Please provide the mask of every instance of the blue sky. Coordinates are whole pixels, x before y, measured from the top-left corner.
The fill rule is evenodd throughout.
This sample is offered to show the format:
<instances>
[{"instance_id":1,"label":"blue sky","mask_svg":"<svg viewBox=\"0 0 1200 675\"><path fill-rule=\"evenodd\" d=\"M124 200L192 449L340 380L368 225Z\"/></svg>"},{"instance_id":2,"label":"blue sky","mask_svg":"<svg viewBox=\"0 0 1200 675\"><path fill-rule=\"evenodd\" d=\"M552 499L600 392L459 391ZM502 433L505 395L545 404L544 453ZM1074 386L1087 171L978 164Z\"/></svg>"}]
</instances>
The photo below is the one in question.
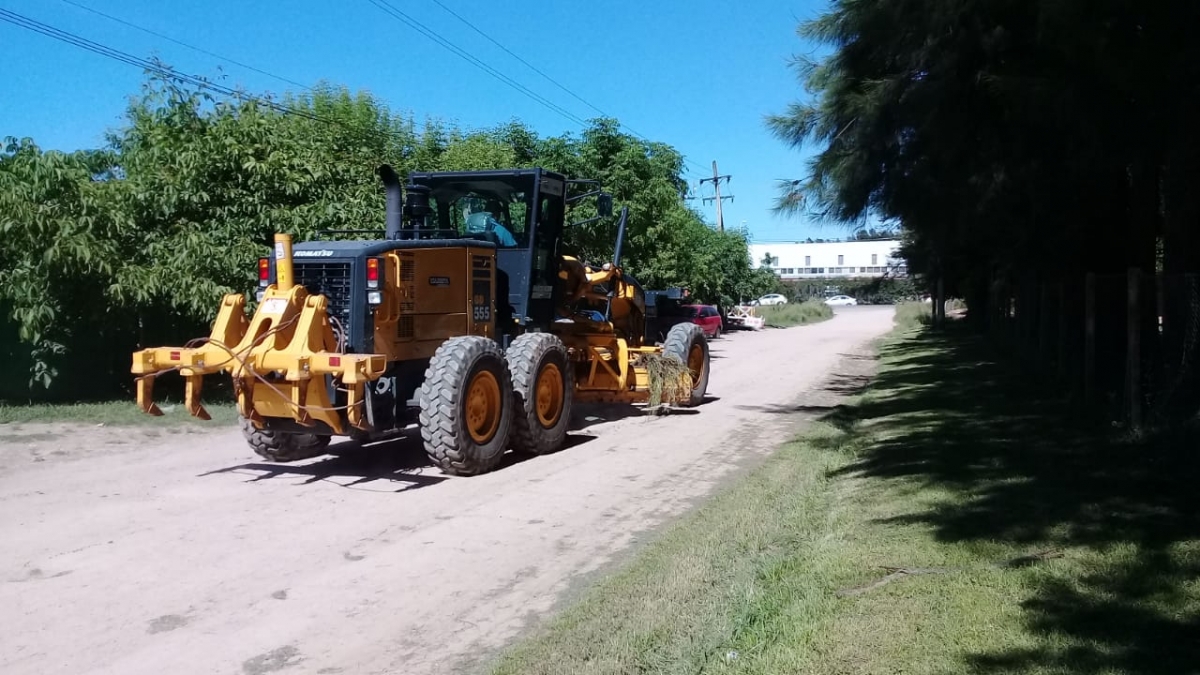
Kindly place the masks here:
<instances>
[{"instance_id":1,"label":"blue sky","mask_svg":"<svg viewBox=\"0 0 1200 675\"><path fill-rule=\"evenodd\" d=\"M724 202L726 227L748 226L756 241L845 236L845 229L771 215L775 179L802 176L806 157L770 136L762 119L804 95L786 61L794 54L815 49L794 34L798 20L814 17L826 7L824 1L702 0L526 3L512 0L439 0L524 59L639 134L671 144L688 156L692 181L710 172L713 159L733 180L721 188L736 199ZM520 117L544 136L579 130L579 125L542 106L364 0L293 0L289 2L72 0L84 5L307 86L322 80L373 93L398 111L443 118L473 129ZM0 59L5 65L5 85L0 97L0 136L32 137L43 147L66 150L102 144L104 131L119 124L128 97L138 92L143 76L139 69L5 23L0 23ZM181 71L210 77L225 73L224 84L259 92L280 92L293 86L102 18L61 0L0 0L1 7L139 57L158 56ZM584 120L598 114L473 31L432 0L390 0L393 6L469 53ZM714 204L696 204L715 223Z\"/></svg>"}]
</instances>

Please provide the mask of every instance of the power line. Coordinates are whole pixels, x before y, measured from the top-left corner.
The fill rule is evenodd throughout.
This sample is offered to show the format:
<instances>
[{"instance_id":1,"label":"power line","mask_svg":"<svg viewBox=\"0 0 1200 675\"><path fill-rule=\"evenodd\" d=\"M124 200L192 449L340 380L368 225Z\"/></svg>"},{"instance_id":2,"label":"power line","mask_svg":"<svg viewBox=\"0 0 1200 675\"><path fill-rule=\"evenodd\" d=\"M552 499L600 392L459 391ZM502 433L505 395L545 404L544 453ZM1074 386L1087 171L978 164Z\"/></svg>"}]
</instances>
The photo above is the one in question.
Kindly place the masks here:
<instances>
[{"instance_id":1,"label":"power line","mask_svg":"<svg viewBox=\"0 0 1200 675\"><path fill-rule=\"evenodd\" d=\"M614 117L585 99L563 84L520 56L439 0L430 0L435 4L454 17L478 34L527 67L566 93L601 115L605 117ZM625 124L618 122L628 132L646 142L651 142L648 138ZM684 158L685 163L691 164L698 169L703 170L702 166Z\"/></svg>"},{"instance_id":2,"label":"power line","mask_svg":"<svg viewBox=\"0 0 1200 675\"><path fill-rule=\"evenodd\" d=\"M60 29L8 10L0 9L0 20L111 59L233 98L257 103L281 113L294 115L331 125L340 126L360 136L365 135L363 130L351 127L342 122L284 105L212 82L205 78L181 72L157 62L144 59ZM306 91L315 92L312 88L295 81L184 42L158 32L91 8L71 0L61 0L67 4L184 47L296 86ZM460 55L518 89L579 125L587 126L586 122L566 111L493 69L442 38L446 49L459 49ZM424 30L429 38L438 41L440 36L412 19L411 26L418 31ZM374 132L375 137L394 136L393 134ZM388 5L393 10L402 15L404 13ZM395 18L404 21L402 17L393 14ZM369 0L374 4L379 5L375 0Z\"/></svg>"},{"instance_id":3,"label":"power line","mask_svg":"<svg viewBox=\"0 0 1200 675\"><path fill-rule=\"evenodd\" d=\"M342 126L352 132L362 135L362 130L349 127L338 120L327 118L304 110L300 110L212 82L203 77L187 74L149 60L140 58L13 12L0 7L0 20L91 52L144 70L153 72L170 79L191 84L232 98L253 102L281 113L288 114L327 124Z\"/></svg>"},{"instance_id":4,"label":"power line","mask_svg":"<svg viewBox=\"0 0 1200 675\"><path fill-rule=\"evenodd\" d=\"M285 77L274 74L256 67L184 42L150 29L100 11L71 0L60 0L64 3L93 14L167 41L194 51L240 67L300 88L311 91L310 87Z\"/></svg>"},{"instance_id":5,"label":"power line","mask_svg":"<svg viewBox=\"0 0 1200 675\"><path fill-rule=\"evenodd\" d=\"M164 77L195 85L224 95L258 103L282 113L345 127L340 120L334 120L283 105L261 97L249 95L244 92L211 82L207 79L182 72L170 68L91 40L17 13L0 8L0 20L57 40L132 66L160 74ZM587 125L578 118L574 118L577 124ZM362 130L352 130L360 134Z\"/></svg>"},{"instance_id":6,"label":"power line","mask_svg":"<svg viewBox=\"0 0 1200 675\"><path fill-rule=\"evenodd\" d=\"M431 0L438 6L493 44L574 98L603 116L610 117L607 113L578 95L573 91L515 53L439 0ZM634 135L641 135L631 130Z\"/></svg>"},{"instance_id":7,"label":"power line","mask_svg":"<svg viewBox=\"0 0 1200 675\"><path fill-rule=\"evenodd\" d=\"M436 43L551 110L582 127L587 127L589 123L518 82L452 42L437 32L396 7L387 0L367 0L372 4L389 15L407 25ZM433 0L436 4L511 56L592 109L607 117L611 116L587 101L512 51L438 0ZM649 143L648 139L625 125L621 124L629 133ZM684 157L684 163L691 163Z\"/></svg>"},{"instance_id":8,"label":"power line","mask_svg":"<svg viewBox=\"0 0 1200 675\"><path fill-rule=\"evenodd\" d=\"M64 3L90 13L191 50L308 91L313 91L309 86L291 79L177 39L162 33L101 11L72 0L60 0ZM576 99L602 115L612 117L608 113L583 98L503 45L439 0L432 0L441 8L519 61ZM403 15L414 29L428 31L430 39L443 39L450 48L458 49L469 57L471 56L436 33L407 15ZM618 123L632 134L646 142L650 142L648 138L622 123ZM587 125L579 117L567 113L571 121ZM558 106L554 106L556 112L567 112ZM685 162L698 166L685 158ZM540 102L551 103L544 98Z\"/></svg>"},{"instance_id":9,"label":"power line","mask_svg":"<svg viewBox=\"0 0 1200 675\"><path fill-rule=\"evenodd\" d=\"M397 8L386 0L367 0L388 15L407 25L451 52L554 112L574 123L585 127L589 124L586 121L545 98L487 64Z\"/></svg>"}]
</instances>

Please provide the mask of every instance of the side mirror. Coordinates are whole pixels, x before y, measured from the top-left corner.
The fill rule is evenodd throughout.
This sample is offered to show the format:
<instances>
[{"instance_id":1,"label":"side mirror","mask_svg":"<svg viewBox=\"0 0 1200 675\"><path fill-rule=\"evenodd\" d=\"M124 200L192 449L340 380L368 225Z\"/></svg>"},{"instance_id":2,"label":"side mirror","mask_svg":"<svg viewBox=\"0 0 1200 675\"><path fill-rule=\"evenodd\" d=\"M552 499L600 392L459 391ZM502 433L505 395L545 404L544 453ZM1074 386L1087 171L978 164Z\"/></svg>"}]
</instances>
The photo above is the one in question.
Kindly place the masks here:
<instances>
[{"instance_id":1,"label":"side mirror","mask_svg":"<svg viewBox=\"0 0 1200 675\"><path fill-rule=\"evenodd\" d=\"M602 193L597 198L597 212L602 217L611 217L613 214L613 198L610 194Z\"/></svg>"}]
</instances>

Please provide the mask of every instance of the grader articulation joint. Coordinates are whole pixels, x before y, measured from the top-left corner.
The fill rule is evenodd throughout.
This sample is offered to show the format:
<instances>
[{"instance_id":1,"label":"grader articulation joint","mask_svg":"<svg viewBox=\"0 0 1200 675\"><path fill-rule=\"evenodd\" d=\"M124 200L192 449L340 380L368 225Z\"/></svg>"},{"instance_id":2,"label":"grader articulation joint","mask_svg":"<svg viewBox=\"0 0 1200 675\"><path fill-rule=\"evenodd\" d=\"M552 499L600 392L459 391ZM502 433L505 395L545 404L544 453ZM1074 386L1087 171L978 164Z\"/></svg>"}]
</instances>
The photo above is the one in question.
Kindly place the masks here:
<instances>
[{"instance_id":1,"label":"grader articulation joint","mask_svg":"<svg viewBox=\"0 0 1200 675\"><path fill-rule=\"evenodd\" d=\"M611 198L598 191L572 196L576 186L592 184L540 169L410 174L403 199L399 178L386 164L378 169L386 190L386 226L381 238L369 240L315 240L296 244L285 234L276 234L274 255L260 260L256 310L248 317L243 294L224 296L210 336L185 346L145 349L132 355L138 403L147 414L162 414L152 398L154 378L176 370L185 380L185 405L192 416L210 418L199 400L204 376L224 372L232 378L243 430L252 449L269 460L288 461L319 453L335 435L367 440L417 424L428 456L444 472L469 476L494 469L506 449L541 454L562 448L574 402L642 403L652 398L649 362L664 355L686 369L682 405L698 405L707 390L709 347L698 325L675 325L660 346L646 335L645 292L619 264L627 211L622 209L613 261L597 268L564 253L562 243L567 206L597 193L596 218L612 217Z\"/></svg>"}]
</instances>

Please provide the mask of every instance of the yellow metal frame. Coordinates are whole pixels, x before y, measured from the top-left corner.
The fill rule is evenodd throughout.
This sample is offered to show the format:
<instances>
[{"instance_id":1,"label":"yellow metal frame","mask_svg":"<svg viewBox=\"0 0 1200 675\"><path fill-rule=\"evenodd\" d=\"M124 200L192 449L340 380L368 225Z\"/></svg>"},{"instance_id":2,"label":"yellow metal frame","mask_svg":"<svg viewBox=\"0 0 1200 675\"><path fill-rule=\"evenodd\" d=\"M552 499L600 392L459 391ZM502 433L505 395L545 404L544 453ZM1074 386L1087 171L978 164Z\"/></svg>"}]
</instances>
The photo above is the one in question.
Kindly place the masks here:
<instances>
[{"instance_id":1,"label":"yellow metal frame","mask_svg":"<svg viewBox=\"0 0 1200 675\"><path fill-rule=\"evenodd\" d=\"M570 324L559 324L555 327L566 328L557 334L567 347L570 358L576 364L575 399L584 402L627 403L646 402L649 398L649 381L647 369L636 364L636 357L641 354L662 352L660 347L630 346L626 340L608 332L591 332L590 322L601 328L611 324L582 321L569 328Z\"/></svg>"},{"instance_id":2,"label":"yellow metal frame","mask_svg":"<svg viewBox=\"0 0 1200 675\"><path fill-rule=\"evenodd\" d=\"M244 296L232 293L224 297L210 336L197 347L165 347L146 349L134 353L131 372L137 376L137 401L142 410L151 415L163 414L153 400L153 386L156 376L177 370L186 379L185 400L189 414L206 420L211 418L199 400L203 376L226 371L233 377L239 412L261 429L264 417L287 417L306 427L314 427L320 421L339 435L348 432L340 412L345 411L349 427L369 430L363 403L365 383L381 378L388 365L384 354L340 354L327 314L325 296L310 296L304 288L294 284L290 235L276 234L275 241L277 284L268 287L253 317L247 320ZM334 407L329 399L325 378L329 374L347 393L347 405Z\"/></svg>"},{"instance_id":3,"label":"yellow metal frame","mask_svg":"<svg viewBox=\"0 0 1200 675\"><path fill-rule=\"evenodd\" d=\"M186 381L185 398L188 413L203 419L211 419L199 400L204 376L227 371L233 378L239 412L261 429L265 418L285 418L311 428L321 422L336 434L347 434L347 427L370 430L365 414L365 384L382 376L391 361L430 355L442 339L422 339L420 334L397 338L397 323L411 312L404 305L416 306L414 279L403 279L401 256L395 252L384 256L380 288L384 300L375 310L375 352L371 354L341 354L330 322L324 295L311 295L301 286L295 285L290 235L275 235L276 284L267 287L253 317L246 317L246 299L238 293L224 296L210 336L195 346L150 348L134 353L131 372L137 376L137 403L147 414L163 414L152 398L155 377L176 370ZM623 283L621 269L611 266L594 271L567 256L558 275L565 288L564 305L583 299L595 304L611 298L594 290L599 283L614 282L610 321L594 321L575 315L570 323L555 323L553 330L565 343L574 368L576 401L637 404L649 400L648 369L637 364L639 354L661 353L661 347L643 346L637 336L625 340L641 311L634 288ZM461 315L462 327L450 332L492 336L492 320L476 321L469 311ZM469 249L463 262L466 308L479 304L472 296L473 258L486 251ZM327 375L347 394L346 405L334 407L329 399ZM449 315L432 306L411 318L458 316L457 304ZM489 293L495 294L495 278L489 274Z\"/></svg>"},{"instance_id":4,"label":"yellow metal frame","mask_svg":"<svg viewBox=\"0 0 1200 675\"><path fill-rule=\"evenodd\" d=\"M564 255L558 276L564 285L563 308L582 299L593 305L611 301L611 321L595 321L576 315L563 314L571 319L571 323L556 323L553 328L567 347L572 359L576 363L575 396L580 402L636 403L649 401L649 378L647 369L636 364L636 357L642 354L661 353L661 347L633 344L618 335L617 327L630 328L631 314L645 309L637 305L634 287L624 284L620 267L606 266L598 270L590 270L575 258ZM615 284L613 296L595 291L595 286L611 282Z\"/></svg>"}]
</instances>

